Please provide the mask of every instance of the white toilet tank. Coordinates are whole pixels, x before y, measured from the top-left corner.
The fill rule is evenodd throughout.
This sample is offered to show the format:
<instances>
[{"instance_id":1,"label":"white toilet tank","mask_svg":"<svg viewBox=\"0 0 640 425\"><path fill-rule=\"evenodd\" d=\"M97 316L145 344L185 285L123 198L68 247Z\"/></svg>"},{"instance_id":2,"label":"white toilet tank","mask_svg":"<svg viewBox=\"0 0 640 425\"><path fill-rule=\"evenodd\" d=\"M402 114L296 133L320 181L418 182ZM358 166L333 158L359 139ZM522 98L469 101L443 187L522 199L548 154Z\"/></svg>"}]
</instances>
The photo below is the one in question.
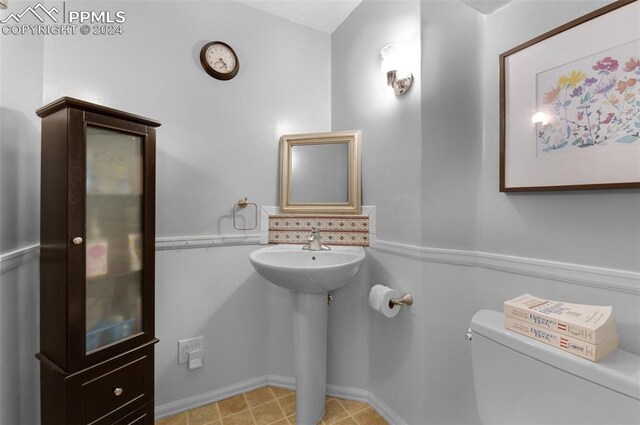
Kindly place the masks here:
<instances>
[{"instance_id":1,"label":"white toilet tank","mask_svg":"<svg viewBox=\"0 0 640 425\"><path fill-rule=\"evenodd\" d=\"M504 313L487 310L481 310L474 315L471 322L473 371L478 409L482 424L522 424L541 425L562 424L589 425L593 424L620 425L640 425L640 357L620 350L599 362L595 363L504 329Z\"/></svg>"}]
</instances>

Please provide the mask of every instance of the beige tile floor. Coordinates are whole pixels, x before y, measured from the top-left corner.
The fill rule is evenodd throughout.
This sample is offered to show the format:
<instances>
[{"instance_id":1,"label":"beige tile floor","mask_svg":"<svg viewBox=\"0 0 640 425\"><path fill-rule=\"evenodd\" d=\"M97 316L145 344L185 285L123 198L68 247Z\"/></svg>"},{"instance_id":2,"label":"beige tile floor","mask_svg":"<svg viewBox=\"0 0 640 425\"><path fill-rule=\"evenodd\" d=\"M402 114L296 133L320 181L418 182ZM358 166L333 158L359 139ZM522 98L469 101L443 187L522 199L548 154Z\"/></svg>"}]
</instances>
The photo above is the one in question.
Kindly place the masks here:
<instances>
[{"instance_id":1,"label":"beige tile floor","mask_svg":"<svg viewBox=\"0 0 640 425\"><path fill-rule=\"evenodd\" d=\"M207 405L173 416L157 420L154 425L295 425L295 395L293 391L276 387L264 387ZM388 423L367 403L327 397L325 403L325 414L320 424L325 425L387 425Z\"/></svg>"}]
</instances>

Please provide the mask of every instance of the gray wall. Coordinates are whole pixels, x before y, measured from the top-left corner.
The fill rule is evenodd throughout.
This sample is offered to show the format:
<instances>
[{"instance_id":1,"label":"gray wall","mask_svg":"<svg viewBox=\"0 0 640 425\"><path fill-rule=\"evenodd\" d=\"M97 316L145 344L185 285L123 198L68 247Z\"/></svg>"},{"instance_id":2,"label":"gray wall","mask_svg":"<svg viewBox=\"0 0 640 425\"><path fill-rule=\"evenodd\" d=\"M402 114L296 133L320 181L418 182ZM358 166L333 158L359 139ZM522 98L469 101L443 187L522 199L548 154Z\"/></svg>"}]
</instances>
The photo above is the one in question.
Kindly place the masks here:
<instances>
[{"instance_id":1,"label":"gray wall","mask_svg":"<svg viewBox=\"0 0 640 425\"><path fill-rule=\"evenodd\" d=\"M477 304L464 308L465 314L458 319L445 316L441 309L473 281L474 269L425 264L410 255L389 254L387 242L418 247L474 249L475 243L475 188L479 167L478 156L482 142L480 104L479 45L482 33L482 16L459 2L405 2L365 0L332 35L332 125L334 130L354 127L363 130L363 172L364 204L377 206L377 238L385 245L370 250L366 272L357 283L338 291L331 313L329 346L343 348L329 357L329 378L331 383L354 387L346 381L360 382L407 423L472 423L477 421L470 372L469 348L458 343ZM408 44L416 48L415 84L405 96L396 97L379 71L381 48L392 42ZM366 294L373 284L385 284L415 295L416 303L391 321L371 312L366 305ZM338 319L343 324L359 323L358 339L367 342L359 346L336 333Z\"/></svg>"},{"instance_id":2,"label":"gray wall","mask_svg":"<svg viewBox=\"0 0 640 425\"><path fill-rule=\"evenodd\" d=\"M289 292L259 278L248 263L248 256L255 246L240 246L216 248L157 252L156 305L156 332L160 341L156 349L156 406L186 399L269 374L293 376L291 301ZM205 336L205 356L203 368L191 371L184 365L177 365L177 339L200 335Z\"/></svg>"},{"instance_id":3,"label":"gray wall","mask_svg":"<svg viewBox=\"0 0 640 425\"><path fill-rule=\"evenodd\" d=\"M39 241L39 178L40 126L39 119L35 114L35 109L42 106L43 38L38 36L2 36L0 40L0 76L2 83L0 87L0 167L2 175L0 182L0 252L6 252ZM15 2L15 8L20 7L25 2Z\"/></svg>"},{"instance_id":4,"label":"gray wall","mask_svg":"<svg viewBox=\"0 0 640 425\"><path fill-rule=\"evenodd\" d=\"M232 2L140 2L104 3L109 9L126 9L128 18L122 38L54 37L36 39L0 37L0 178L0 252L3 256L0 290L0 425L37 422L37 372L33 353L37 351L37 263L26 256L19 265L5 260L7 253L38 241L39 123L32 110L65 94L156 118L165 124L158 130L158 236L199 236L232 234L230 211L235 201L245 195L263 205L276 205L278 137L285 133L361 129L363 133L363 204L377 206L378 249L369 249L366 268L356 281L336 293L329 320L328 383L370 391L408 424L454 424L477 423L469 344L462 337L474 312L484 307L499 310L503 300L528 291L544 297L615 306L622 348L640 355L640 301L637 295L486 268L444 263L437 259L440 248L511 255L640 271L640 199L637 191L503 195L497 191L498 126L497 54L603 4L596 2L515 2L486 17L459 3L446 1L364 1L330 37ZM291 306L289 294L256 276L246 258L255 245L217 248L161 251L157 253L157 318L156 405L165 405L267 374L293 377ZM405 96L396 97L380 72L380 49L390 42L407 44L415 52L414 85ZM198 47L212 39L224 39L236 49L241 63L240 75L227 83L213 80L199 68ZM370 311L366 302L369 288L380 282L414 294L417 303L390 321ZM205 335L205 367L192 371L177 365L177 339ZM95 9L99 3L67 3L68 7Z\"/></svg>"},{"instance_id":5,"label":"gray wall","mask_svg":"<svg viewBox=\"0 0 640 425\"><path fill-rule=\"evenodd\" d=\"M153 3L136 2L108 3L108 7L127 11L124 37L91 39L80 36L70 40L52 37L45 40L45 102L63 95L76 96L157 119L164 124L158 129L157 196L157 237L238 234L232 227L230 212L235 202L244 196L261 205L276 205L279 136L284 133L318 132L330 130L330 40L328 36L233 2L221 2ZM156 406L205 393L243 380L266 374L270 356L264 356L270 340L290 341L289 322L277 327L271 318L270 297L279 298L279 288L258 280L250 266L247 247L225 247L206 250L162 251L157 253L157 335L161 341L156 348ZM215 38L229 43L239 56L240 72L234 79L223 83L208 76L199 65L199 47ZM205 367L192 371L177 363L177 340L199 335L205 336ZM273 359L276 366L289 359L286 353ZM68 1L67 8L79 7Z\"/></svg>"},{"instance_id":6,"label":"gray wall","mask_svg":"<svg viewBox=\"0 0 640 425\"><path fill-rule=\"evenodd\" d=\"M390 43L404 44L411 51L414 62L412 71L416 77L420 75L420 14L419 3L415 1L365 1L355 9L331 37L332 73L332 100L331 107L332 127L333 131L360 129L363 135L362 159L363 191L363 205L375 205L378 222L377 231L378 238L404 243L419 244L421 220L420 190L421 168L421 78L415 78L412 88L402 97L396 97L392 89L386 86L386 77L380 70L380 50Z\"/></svg>"},{"instance_id":7,"label":"gray wall","mask_svg":"<svg viewBox=\"0 0 640 425\"><path fill-rule=\"evenodd\" d=\"M234 234L231 213L234 203L244 196L261 205L276 205L279 135L287 133L318 132L330 130L330 35L312 30L231 1L213 2L157 2L104 3L112 10L119 8L128 12L123 37L90 38L79 36L73 38L49 37L45 40L44 99L48 102L66 94L155 118L164 124L157 131L157 237ZM157 336L161 339L156 349L156 406L206 393L269 372L268 341L291 341L289 321L277 326L279 315L268 307L282 295L277 287L257 279L248 261L248 247L225 247L206 250L162 251L157 254ZM231 45L239 56L240 72L234 79L224 82L212 79L201 69L199 51L204 42L221 39ZM185 365L177 365L177 340L199 335L205 335L205 367L190 372ZM273 359L274 369L286 361L284 374L291 376L292 361L287 352ZM81 4L67 1L67 8L82 8ZM84 8L96 8L95 3L87 3Z\"/></svg>"},{"instance_id":8,"label":"gray wall","mask_svg":"<svg viewBox=\"0 0 640 425\"><path fill-rule=\"evenodd\" d=\"M422 65L420 77L422 81L422 171L420 184L422 204L422 245L441 248L474 249L475 245L477 190L482 144L481 71L481 48L483 15L458 1L423 1L420 8L422 49Z\"/></svg>"},{"instance_id":9,"label":"gray wall","mask_svg":"<svg viewBox=\"0 0 640 425\"><path fill-rule=\"evenodd\" d=\"M38 364L33 355L38 351L38 267L37 256L31 249L30 254L13 256L9 254L37 243L39 239L39 174L40 131L39 120L34 112L42 103L43 43L42 37L33 36L7 37L3 35L0 39L0 308L0 424L22 424L35 423L39 415L38 393ZM15 2L15 7L22 7L25 2Z\"/></svg>"},{"instance_id":10,"label":"gray wall","mask_svg":"<svg viewBox=\"0 0 640 425\"><path fill-rule=\"evenodd\" d=\"M2 253L38 240L39 119L32 113L36 108L59 97L72 96L154 118L164 123L158 130L157 193L157 237L238 234L232 227L230 214L234 203L244 195L260 205L276 205L279 135L286 133L330 131L330 35L297 25L231 1L210 2L134 2L66 2L67 9L122 9L128 13L122 37L54 36L32 41L20 36L2 44L2 162ZM281 375L292 376L293 360L287 353L269 346L268 341L279 341L288 347L292 333L286 308L290 309L288 293L257 278L248 261L248 247L226 247L207 250L163 251L157 254L157 334L161 341L156 348L156 405L160 405L212 391L236 382L268 373L268 365ZM33 299L38 281L34 271L12 271L2 275L2 334L0 404L3 424L36 423L37 411L29 408L18 421L21 400L15 388L27 386L25 407L39 404L34 379L37 299ZM223 83L210 77L200 68L199 49L205 42L220 39L235 48L242 68L235 79ZM177 340L203 334L207 349L204 368L192 372L177 364ZM13 348L17 342L31 345L17 353ZM266 308L284 302L283 313ZM12 1L10 12L25 6ZM17 369L19 358L31 367ZM24 332L14 324L20 317Z\"/></svg>"},{"instance_id":11,"label":"gray wall","mask_svg":"<svg viewBox=\"0 0 640 425\"><path fill-rule=\"evenodd\" d=\"M245 196L261 205L276 205L276 189L278 164L278 139L281 134L328 131L330 127L330 40L327 34L309 29L231 1L205 2L103 2L105 8L128 12L122 37L47 37L45 41L44 101L48 102L64 95L73 96L157 119L163 124L158 133L157 190L157 236L236 234L232 226L230 213L235 202ZM200 49L206 42L220 39L230 44L239 56L240 72L234 79L225 82L216 80L204 72L199 61ZM101 2L67 2L67 9L97 9Z\"/></svg>"},{"instance_id":12,"label":"gray wall","mask_svg":"<svg viewBox=\"0 0 640 425\"><path fill-rule=\"evenodd\" d=\"M418 76L422 87L388 104L386 98L373 95L387 89L382 81L367 78L380 63L368 56L396 38L395 33L407 23L392 1L364 1L332 35L332 128L363 128L363 157L368 158L363 171L364 203L378 206L378 248L369 250L367 270L359 282L338 292L331 316L345 323L359 322L359 336L368 342L363 346L348 345L347 338L340 339L330 326L330 338L348 346L329 360L329 377L335 381L368 382L368 389L408 424L478 424L469 345L463 337L473 314L483 307L500 311L503 300L528 292L554 299L570 299L581 303L614 305L622 349L640 354L640 298L636 295L541 277L535 273L509 273L504 266L493 270L465 261L465 255L481 252L522 256L525 262L541 259L638 271L640 237L638 191L507 195L498 193L498 85L497 54L602 5L595 2L533 2L517 1L487 17L458 2L424 1L407 6L414 18L419 7L422 63ZM379 282L413 294L417 302L390 321L352 301ZM413 140L413 145L382 143L379 134L392 132L402 141ZM403 194L419 195L421 204L400 209ZM360 376L332 374L336 367ZM370 27L378 25L383 36L378 38ZM420 123L408 120L419 112ZM402 247L389 241L418 247ZM396 152L402 160L394 161Z\"/></svg>"}]
</instances>

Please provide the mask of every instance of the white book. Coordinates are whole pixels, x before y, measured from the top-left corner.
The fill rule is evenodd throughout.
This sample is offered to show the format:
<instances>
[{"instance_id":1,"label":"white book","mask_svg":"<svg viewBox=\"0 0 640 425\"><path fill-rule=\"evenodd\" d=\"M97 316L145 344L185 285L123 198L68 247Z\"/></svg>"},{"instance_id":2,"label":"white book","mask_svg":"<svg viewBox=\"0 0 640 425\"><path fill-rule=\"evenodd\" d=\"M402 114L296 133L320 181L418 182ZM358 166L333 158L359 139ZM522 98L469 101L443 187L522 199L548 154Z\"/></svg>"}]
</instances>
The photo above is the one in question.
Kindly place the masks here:
<instances>
[{"instance_id":1,"label":"white book","mask_svg":"<svg viewBox=\"0 0 640 425\"><path fill-rule=\"evenodd\" d=\"M537 326L530 323L522 322L511 317L505 315L505 328L578 356L596 362L613 353L618 347L618 335L614 334L609 338L599 344L592 344L576 338L554 332L542 327Z\"/></svg>"},{"instance_id":2,"label":"white book","mask_svg":"<svg viewBox=\"0 0 640 425\"><path fill-rule=\"evenodd\" d=\"M526 294L504 302L504 315L521 321L533 324L541 328L582 340L593 344L597 344L608 339L617 332L615 319L613 315L611 306L597 306L574 304L557 301L547 300Z\"/></svg>"}]
</instances>

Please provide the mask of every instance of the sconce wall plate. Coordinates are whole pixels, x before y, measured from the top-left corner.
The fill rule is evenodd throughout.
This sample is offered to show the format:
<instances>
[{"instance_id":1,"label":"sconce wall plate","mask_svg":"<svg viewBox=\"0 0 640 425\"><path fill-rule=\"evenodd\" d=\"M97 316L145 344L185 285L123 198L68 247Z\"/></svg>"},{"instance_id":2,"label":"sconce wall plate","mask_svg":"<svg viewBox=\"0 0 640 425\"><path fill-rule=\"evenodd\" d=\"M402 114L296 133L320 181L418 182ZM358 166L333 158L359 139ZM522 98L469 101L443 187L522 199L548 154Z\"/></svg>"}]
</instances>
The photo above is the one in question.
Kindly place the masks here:
<instances>
[{"instance_id":1,"label":"sconce wall plate","mask_svg":"<svg viewBox=\"0 0 640 425\"><path fill-rule=\"evenodd\" d=\"M402 95L408 91L412 84L413 78L412 73L401 73L397 71L388 71L387 74L387 85L393 88L396 95Z\"/></svg>"}]
</instances>

